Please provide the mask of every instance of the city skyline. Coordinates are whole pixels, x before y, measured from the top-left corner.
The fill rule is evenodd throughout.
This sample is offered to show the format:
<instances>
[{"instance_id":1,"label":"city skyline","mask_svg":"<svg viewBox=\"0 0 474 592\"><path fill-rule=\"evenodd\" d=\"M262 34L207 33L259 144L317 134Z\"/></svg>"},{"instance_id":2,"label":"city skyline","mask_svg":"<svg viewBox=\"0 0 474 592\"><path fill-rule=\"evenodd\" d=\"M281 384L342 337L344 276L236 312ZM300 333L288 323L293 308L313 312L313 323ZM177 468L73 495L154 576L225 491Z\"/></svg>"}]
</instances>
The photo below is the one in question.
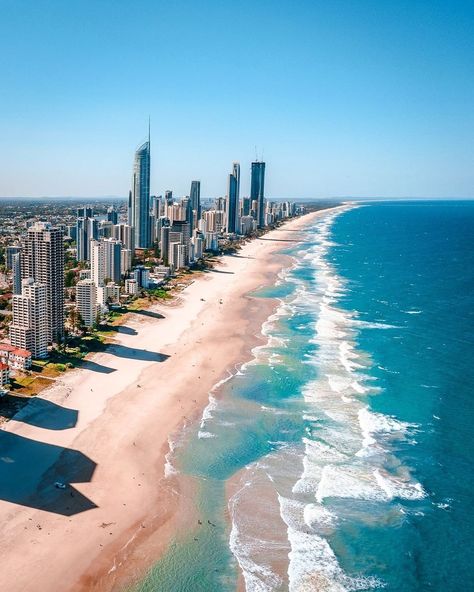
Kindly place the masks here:
<instances>
[{"instance_id":1,"label":"city skyline","mask_svg":"<svg viewBox=\"0 0 474 592\"><path fill-rule=\"evenodd\" d=\"M178 195L187 195L191 179L201 179L201 195L214 197L225 194L225 176L230 161L239 160L244 173L256 155L271 164L272 174L266 187L267 197L309 198L348 196L473 197L474 122L473 39L474 5L464 2L376 3L371 2L326 4L304 1L295 6L279 1L271 11L266 4L243 2L237 11L232 4L210 2L203 25L196 30L195 24L203 19L200 5L142 1L138 12L133 6L83 2L79 6L52 1L47 4L4 2L0 27L0 48L7 57L1 70L4 92L0 98L0 159L2 163L1 196L126 196L130 181L130 147L146 136L148 114L154 127L154 158L151 185L158 194L171 186ZM229 44L224 29L239 31L239 45ZM249 195L249 182L242 174L241 195ZM228 64L233 64L233 85L227 86Z\"/></svg>"}]
</instances>

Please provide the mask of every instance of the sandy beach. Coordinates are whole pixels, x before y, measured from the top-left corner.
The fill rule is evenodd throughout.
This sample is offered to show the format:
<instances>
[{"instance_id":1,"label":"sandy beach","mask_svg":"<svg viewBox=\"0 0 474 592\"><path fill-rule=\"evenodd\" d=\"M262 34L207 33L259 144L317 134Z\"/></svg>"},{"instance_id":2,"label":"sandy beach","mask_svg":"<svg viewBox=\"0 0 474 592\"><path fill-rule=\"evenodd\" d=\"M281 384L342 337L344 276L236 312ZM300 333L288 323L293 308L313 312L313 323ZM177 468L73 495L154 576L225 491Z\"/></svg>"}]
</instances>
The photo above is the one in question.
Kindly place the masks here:
<instances>
[{"instance_id":1,"label":"sandy beach","mask_svg":"<svg viewBox=\"0 0 474 592\"><path fill-rule=\"evenodd\" d=\"M85 368L68 373L23 409L0 430L0 506L2 573L2 589L12 592L49 591L117 590L143 572L161 553L181 520L186 520L186 500L193 491L185 491L166 463L170 437L202 414L212 387L240 362L248 359L251 348L261 342L260 325L272 313L274 301L252 298L248 294L257 288L273 282L280 270L291 261L277 252L299 238L297 231L326 211L322 210L291 221L261 238L248 243L234 256L226 256L217 268L200 276L180 294L177 302L170 305L157 305L147 311L131 314L118 332L116 343L90 360ZM56 481L72 484L64 489L55 488Z\"/></svg>"}]
</instances>

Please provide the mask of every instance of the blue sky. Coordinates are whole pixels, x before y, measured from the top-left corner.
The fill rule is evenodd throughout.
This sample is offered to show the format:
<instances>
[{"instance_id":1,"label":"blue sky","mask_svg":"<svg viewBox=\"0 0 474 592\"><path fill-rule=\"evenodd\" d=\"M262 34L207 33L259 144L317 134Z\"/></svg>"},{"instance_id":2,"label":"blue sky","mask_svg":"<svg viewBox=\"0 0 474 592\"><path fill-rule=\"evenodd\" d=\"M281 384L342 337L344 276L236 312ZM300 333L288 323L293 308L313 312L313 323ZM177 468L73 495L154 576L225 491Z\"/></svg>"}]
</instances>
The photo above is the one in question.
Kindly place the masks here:
<instances>
[{"instance_id":1,"label":"blue sky","mask_svg":"<svg viewBox=\"0 0 474 592\"><path fill-rule=\"evenodd\" d=\"M227 175L233 160L241 161L243 194L248 192L250 163L257 150L267 163L267 197L385 196L474 196L474 2L424 0L226 1L44 1L0 0L0 196L76 195L80 196L125 195L129 189L134 148L146 137L148 114L152 121L152 192L160 193L169 188L179 195L188 193L191 179L201 179L203 196L225 195Z\"/></svg>"}]
</instances>

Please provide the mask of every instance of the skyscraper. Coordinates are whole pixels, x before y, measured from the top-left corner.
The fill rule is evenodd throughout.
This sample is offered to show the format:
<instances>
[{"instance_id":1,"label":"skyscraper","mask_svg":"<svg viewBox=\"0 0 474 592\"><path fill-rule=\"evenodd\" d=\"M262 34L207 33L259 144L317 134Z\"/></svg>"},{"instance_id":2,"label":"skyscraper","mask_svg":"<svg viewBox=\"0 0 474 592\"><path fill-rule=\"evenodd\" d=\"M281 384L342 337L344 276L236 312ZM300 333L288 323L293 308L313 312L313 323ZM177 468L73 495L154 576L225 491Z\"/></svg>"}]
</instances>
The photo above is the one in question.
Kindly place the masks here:
<instances>
[{"instance_id":1,"label":"skyscraper","mask_svg":"<svg viewBox=\"0 0 474 592\"><path fill-rule=\"evenodd\" d=\"M136 248L147 248L151 245L150 236L150 223L149 219L150 213L150 138L139 147L135 153L132 186L132 190L129 210L130 214L129 224L134 228L135 244Z\"/></svg>"},{"instance_id":2,"label":"skyscraper","mask_svg":"<svg viewBox=\"0 0 474 592\"><path fill-rule=\"evenodd\" d=\"M52 227L49 223L37 222L28 228L26 240L22 250L21 269L22 279L32 278L35 282L43 283L46 287L48 342L61 342L64 335L64 255L63 232L60 228Z\"/></svg>"},{"instance_id":3,"label":"skyscraper","mask_svg":"<svg viewBox=\"0 0 474 592\"><path fill-rule=\"evenodd\" d=\"M265 206L264 191L265 169L265 162L256 161L251 163L251 200L257 202L257 226L262 229L265 225Z\"/></svg>"},{"instance_id":4,"label":"skyscraper","mask_svg":"<svg viewBox=\"0 0 474 592\"><path fill-rule=\"evenodd\" d=\"M110 238L99 241L91 240L91 278L95 283L98 288L103 286L106 279L115 282L120 282L121 274L121 257L122 243L115 238Z\"/></svg>"},{"instance_id":5,"label":"skyscraper","mask_svg":"<svg viewBox=\"0 0 474 592\"><path fill-rule=\"evenodd\" d=\"M114 206L110 206L107 211L107 220L111 222L115 225L118 223L118 213L115 207Z\"/></svg>"},{"instance_id":6,"label":"skyscraper","mask_svg":"<svg viewBox=\"0 0 474 592\"><path fill-rule=\"evenodd\" d=\"M201 217L201 213L200 190L200 181L195 180L191 182L190 197L192 210L196 211L198 222Z\"/></svg>"},{"instance_id":7,"label":"skyscraper","mask_svg":"<svg viewBox=\"0 0 474 592\"><path fill-rule=\"evenodd\" d=\"M239 198L240 176L240 164L233 162L233 171L228 177L228 189L226 201L226 228L228 233L239 233L240 229L239 214Z\"/></svg>"}]
</instances>

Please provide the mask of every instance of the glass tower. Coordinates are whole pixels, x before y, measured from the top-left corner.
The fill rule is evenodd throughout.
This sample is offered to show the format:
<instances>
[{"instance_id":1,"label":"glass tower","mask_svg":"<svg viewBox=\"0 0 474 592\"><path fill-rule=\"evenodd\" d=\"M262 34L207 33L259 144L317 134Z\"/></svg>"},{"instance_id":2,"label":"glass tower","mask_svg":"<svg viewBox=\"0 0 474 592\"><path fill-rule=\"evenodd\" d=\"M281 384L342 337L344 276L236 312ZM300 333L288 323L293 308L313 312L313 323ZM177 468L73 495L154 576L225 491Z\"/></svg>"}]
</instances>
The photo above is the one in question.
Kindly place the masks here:
<instances>
[{"instance_id":1,"label":"glass tower","mask_svg":"<svg viewBox=\"0 0 474 592\"><path fill-rule=\"evenodd\" d=\"M150 225L149 221L150 213L150 139L138 148L135 153L130 208L130 219L129 224L134 228L135 246L138 248L147 248L151 245L150 234Z\"/></svg>"},{"instance_id":2,"label":"glass tower","mask_svg":"<svg viewBox=\"0 0 474 592\"><path fill-rule=\"evenodd\" d=\"M265 226L265 208L264 191L265 169L265 162L256 161L251 163L251 201L255 200L257 203L257 225L260 229Z\"/></svg>"}]
</instances>

